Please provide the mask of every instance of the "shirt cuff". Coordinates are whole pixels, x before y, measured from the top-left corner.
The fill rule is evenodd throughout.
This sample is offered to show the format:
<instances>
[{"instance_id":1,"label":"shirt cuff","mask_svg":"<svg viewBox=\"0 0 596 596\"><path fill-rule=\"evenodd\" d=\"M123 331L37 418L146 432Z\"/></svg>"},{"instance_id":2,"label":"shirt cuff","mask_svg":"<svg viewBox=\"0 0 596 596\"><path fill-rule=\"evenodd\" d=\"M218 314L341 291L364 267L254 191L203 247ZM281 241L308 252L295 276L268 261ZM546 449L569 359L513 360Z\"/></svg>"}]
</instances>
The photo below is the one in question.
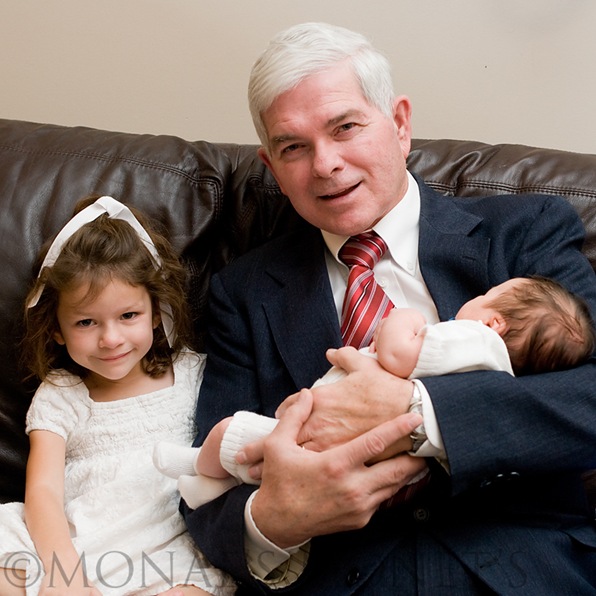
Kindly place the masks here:
<instances>
[{"instance_id":1,"label":"shirt cuff","mask_svg":"<svg viewBox=\"0 0 596 596\"><path fill-rule=\"evenodd\" d=\"M245 506L244 515L245 524L244 547L249 570L252 576L274 589L283 588L293 583L300 577L306 566L310 549L310 541L306 541L298 545L284 549L279 547L265 537L257 527L252 516L251 509L252 502L258 490L252 493Z\"/></svg>"},{"instance_id":2,"label":"shirt cuff","mask_svg":"<svg viewBox=\"0 0 596 596\"><path fill-rule=\"evenodd\" d=\"M431 457L437 459L444 467L448 467L447 458L442 438L432 402L427 390L422 382L417 379L413 381L416 385L420 393L424 428L426 435L426 439L416 451L411 454L417 457Z\"/></svg>"}]
</instances>

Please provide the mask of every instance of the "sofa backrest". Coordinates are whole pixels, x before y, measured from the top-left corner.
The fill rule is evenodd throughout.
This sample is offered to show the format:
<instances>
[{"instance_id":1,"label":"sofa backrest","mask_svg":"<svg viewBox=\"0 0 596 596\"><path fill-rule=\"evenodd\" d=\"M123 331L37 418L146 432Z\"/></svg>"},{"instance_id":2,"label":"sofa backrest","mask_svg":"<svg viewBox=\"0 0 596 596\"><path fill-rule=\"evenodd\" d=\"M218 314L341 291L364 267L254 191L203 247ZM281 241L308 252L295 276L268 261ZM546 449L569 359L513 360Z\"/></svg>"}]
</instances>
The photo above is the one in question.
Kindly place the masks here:
<instances>
[{"instance_id":1,"label":"sofa backrest","mask_svg":"<svg viewBox=\"0 0 596 596\"><path fill-rule=\"evenodd\" d=\"M74 203L90 193L108 194L136 207L159 222L186 264L189 274L189 303L197 332L194 348L201 350L207 288L211 274L241 254L301 222L256 154L256 146L184 141L178 137L129 134L78 127L65 127L0 119L0 357L0 501L22 499L27 444L23 423L35 384L22 382L24 372L19 366L19 343L24 299L33 275L32 266L41 244L56 233L71 216ZM511 145L495 146L472 142L437 140L433 141L415 140L409 160L409 168L441 192L466 196L509 193L538 192L564 195L575 207L587 227L586 253L596 269L596 156Z\"/></svg>"}]
</instances>

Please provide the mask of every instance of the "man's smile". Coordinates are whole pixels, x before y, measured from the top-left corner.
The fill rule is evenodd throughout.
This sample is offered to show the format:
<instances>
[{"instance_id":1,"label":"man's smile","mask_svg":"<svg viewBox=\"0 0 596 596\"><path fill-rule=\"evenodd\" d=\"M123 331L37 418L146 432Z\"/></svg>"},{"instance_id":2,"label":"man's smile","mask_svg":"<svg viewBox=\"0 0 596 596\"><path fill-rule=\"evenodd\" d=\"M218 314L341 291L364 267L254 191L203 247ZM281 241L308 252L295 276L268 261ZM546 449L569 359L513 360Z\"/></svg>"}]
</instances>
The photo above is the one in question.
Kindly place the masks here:
<instances>
[{"instance_id":1,"label":"man's smile","mask_svg":"<svg viewBox=\"0 0 596 596\"><path fill-rule=\"evenodd\" d=\"M352 186L343 189L337 192L321 195L319 195L319 198L327 200L332 199L340 198L349 194L357 188L362 183L358 181L358 183Z\"/></svg>"}]
</instances>

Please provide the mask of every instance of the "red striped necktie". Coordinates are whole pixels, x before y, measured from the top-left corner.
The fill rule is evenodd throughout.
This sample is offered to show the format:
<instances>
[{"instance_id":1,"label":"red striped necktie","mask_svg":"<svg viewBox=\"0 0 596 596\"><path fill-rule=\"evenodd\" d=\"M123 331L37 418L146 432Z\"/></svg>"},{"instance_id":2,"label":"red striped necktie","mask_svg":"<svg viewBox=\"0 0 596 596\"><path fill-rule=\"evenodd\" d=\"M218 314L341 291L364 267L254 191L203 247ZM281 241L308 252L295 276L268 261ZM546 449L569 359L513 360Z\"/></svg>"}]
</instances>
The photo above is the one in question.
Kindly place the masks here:
<instances>
[{"instance_id":1,"label":"red striped necktie","mask_svg":"<svg viewBox=\"0 0 596 596\"><path fill-rule=\"evenodd\" d=\"M374 277L373 268L387 249L387 245L379 235L371 231L350 238L342 247L339 252L339 259L350 268L347 288L342 309L341 332L344 345L353 346L358 349L369 345L378 322L388 314L394 306L381 287L377 283Z\"/></svg>"}]
</instances>

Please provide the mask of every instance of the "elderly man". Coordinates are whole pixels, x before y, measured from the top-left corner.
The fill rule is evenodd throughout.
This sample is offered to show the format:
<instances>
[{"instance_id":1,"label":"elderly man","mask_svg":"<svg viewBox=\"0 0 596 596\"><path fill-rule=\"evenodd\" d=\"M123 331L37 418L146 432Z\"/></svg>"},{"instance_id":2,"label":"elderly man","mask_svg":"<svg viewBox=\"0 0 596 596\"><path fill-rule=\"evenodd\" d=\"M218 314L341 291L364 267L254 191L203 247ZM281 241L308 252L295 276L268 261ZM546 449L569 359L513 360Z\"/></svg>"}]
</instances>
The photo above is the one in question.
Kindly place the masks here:
<instances>
[{"instance_id":1,"label":"elderly man","mask_svg":"<svg viewBox=\"0 0 596 596\"><path fill-rule=\"evenodd\" d=\"M451 318L465 301L514 276L540 275L556 279L596 309L595 273L580 252L584 229L570 206L561 198L540 196L485 198L471 201L440 196L406 170L411 134L409 98L394 95L387 60L360 35L335 26L309 23L279 33L253 67L249 88L250 109L262 144L260 155L305 223L304 227L245 256L213 278L207 368L199 399L200 445L211 425L240 409L281 417L262 453L249 447L239 454L262 478L261 487L242 485L196 510L183 507L190 533L214 564L228 571L241 583L240 593L260 593L282 588L294 594L526 594L594 593L596 582L596 530L586 511L578 470L594 466L596 438L596 370L593 361L571 371L518 377L496 372L474 372L408 381L389 375L373 361L348 348L329 353L331 362L349 371L344 381L291 396L327 371L326 349L348 344L359 348L391 305L421 309L429 323ZM382 504L429 465L433 480L409 501L390 508ZM347 240L362 254L375 253L374 273L359 271L341 255ZM367 315L352 309L366 303Z\"/></svg>"}]
</instances>

